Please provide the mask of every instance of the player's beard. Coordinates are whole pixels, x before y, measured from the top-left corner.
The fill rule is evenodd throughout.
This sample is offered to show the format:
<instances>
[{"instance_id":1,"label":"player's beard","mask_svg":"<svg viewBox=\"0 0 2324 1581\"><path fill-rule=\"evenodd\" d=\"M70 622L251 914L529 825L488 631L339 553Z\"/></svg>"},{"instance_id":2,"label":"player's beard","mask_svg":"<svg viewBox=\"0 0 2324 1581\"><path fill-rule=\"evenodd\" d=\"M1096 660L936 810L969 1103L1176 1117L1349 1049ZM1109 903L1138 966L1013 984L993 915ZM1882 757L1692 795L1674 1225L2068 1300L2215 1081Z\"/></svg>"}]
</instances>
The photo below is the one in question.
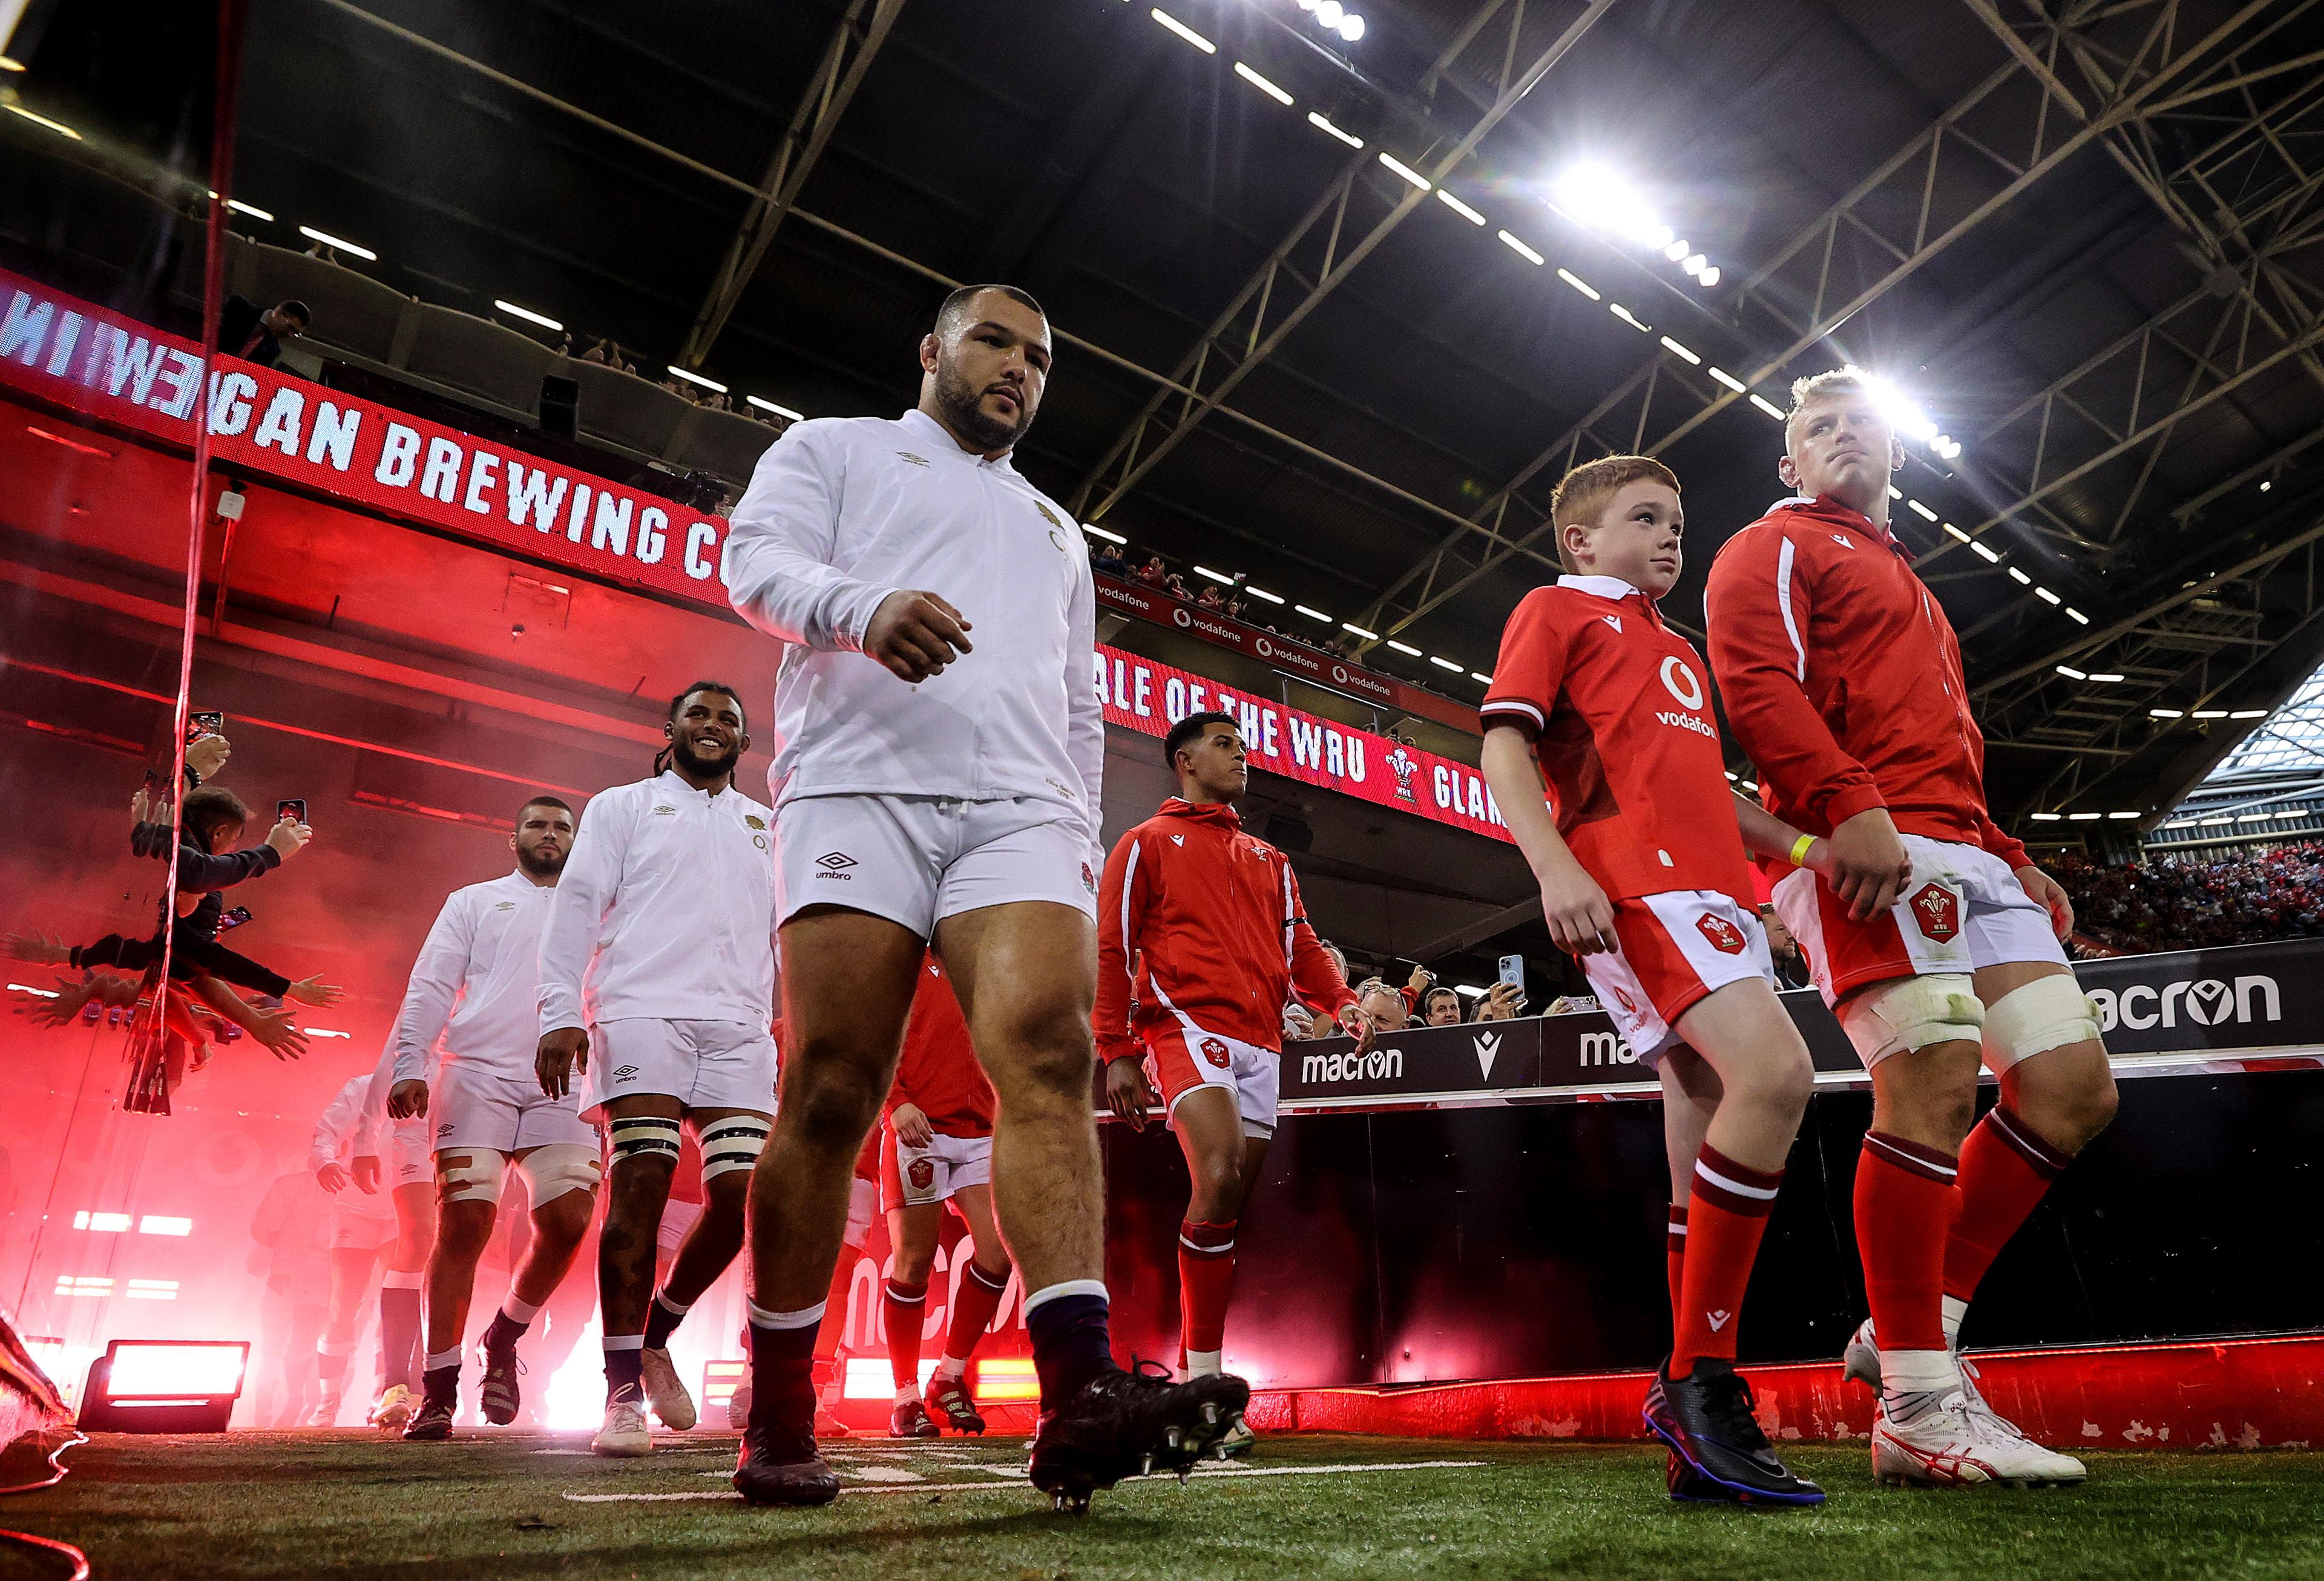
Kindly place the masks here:
<instances>
[{"instance_id":1,"label":"player's beard","mask_svg":"<svg viewBox=\"0 0 2324 1581\"><path fill-rule=\"evenodd\" d=\"M686 741L675 740L671 743L672 761L687 775L696 779L713 780L732 775L740 760L739 749L715 759L701 758Z\"/></svg>"},{"instance_id":2,"label":"player's beard","mask_svg":"<svg viewBox=\"0 0 2324 1581\"><path fill-rule=\"evenodd\" d=\"M551 878L559 876L570 852L563 850L546 852L538 848L529 849L520 847L516 854L520 868L530 876L540 878Z\"/></svg>"},{"instance_id":3,"label":"player's beard","mask_svg":"<svg viewBox=\"0 0 2324 1581\"><path fill-rule=\"evenodd\" d=\"M955 365L940 363L936 372L934 396L950 430L979 451L993 451L1014 446L1029 427L1032 415L1020 392L1019 415L1014 423L992 417L981 409L983 389L973 386Z\"/></svg>"}]
</instances>

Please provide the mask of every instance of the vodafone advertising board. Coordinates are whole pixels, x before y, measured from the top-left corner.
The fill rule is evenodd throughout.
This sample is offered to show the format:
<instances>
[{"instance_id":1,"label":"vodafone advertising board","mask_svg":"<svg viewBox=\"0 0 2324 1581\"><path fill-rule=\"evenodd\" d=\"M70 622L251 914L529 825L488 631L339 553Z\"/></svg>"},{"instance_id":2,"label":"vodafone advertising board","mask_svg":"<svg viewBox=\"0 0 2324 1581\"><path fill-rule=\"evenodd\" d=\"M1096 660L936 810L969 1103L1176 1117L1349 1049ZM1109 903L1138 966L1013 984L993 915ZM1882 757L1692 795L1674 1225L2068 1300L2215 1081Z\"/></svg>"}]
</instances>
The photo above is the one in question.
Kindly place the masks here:
<instances>
[{"instance_id":1,"label":"vodafone advertising board","mask_svg":"<svg viewBox=\"0 0 2324 1581\"><path fill-rule=\"evenodd\" d=\"M1213 645L1247 654L1276 668L1343 693L1474 734L1481 728L1475 710L1388 676L1361 667L1320 649L1186 602L1138 581L1099 574L1094 577L1099 605L1176 629Z\"/></svg>"},{"instance_id":2,"label":"vodafone advertising board","mask_svg":"<svg viewBox=\"0 0 2324 1581\"><path fill-rule=\"evenodd\" d=\"M221 355L208 375L208 410L217 462L512 553L726 611L720 570L726 524L720 519L285 373ZM1499 840L1509 838L1476 769L1229 688L1205 677L1100 645L1092 676L1109 723L1158 738L1185 713L1215 708L1240 716L1252 763L1274 773ZM101 421L189 448L206 377L198 346L0 270L0 382Z\"/></svg>"}]
</instances>

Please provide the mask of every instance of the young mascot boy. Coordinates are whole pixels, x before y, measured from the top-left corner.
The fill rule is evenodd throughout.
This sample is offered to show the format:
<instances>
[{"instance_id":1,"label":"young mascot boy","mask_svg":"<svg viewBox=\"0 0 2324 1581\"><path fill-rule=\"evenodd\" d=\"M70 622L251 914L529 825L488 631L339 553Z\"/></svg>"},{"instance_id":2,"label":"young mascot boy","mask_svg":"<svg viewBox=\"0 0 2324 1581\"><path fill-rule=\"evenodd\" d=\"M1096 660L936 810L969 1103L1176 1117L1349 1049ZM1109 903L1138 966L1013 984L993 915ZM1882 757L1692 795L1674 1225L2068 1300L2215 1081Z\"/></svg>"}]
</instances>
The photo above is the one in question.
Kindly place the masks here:
<instances>
[{"instance_id":1,"label":"young mascot boy","mask_svg":"<svg viewBox=\"0 0 2324 1581\"><path fill-rule=\"evenodd\" d=\"M1821 1503L1822 1490L1784 1467L1754 1418L1750 1388L1734 1371L1738 1309L1812 1080L1806 1048L1774 995L1772 967L1746 863L1745 849L1814 864L1814 844L1729 790L1709 702L1706 664L1655 609L1681 574L1683 515L1675 476L1653 459L1613 455L1574 469L1558 486L1552 508L1561 560L1572 573L1526 595L1510 618L1484 706L1483 769L1508 827L1538 878L1551 937L1577 956L1632 1050L1659 1071L1675 1210L1688 1212L1688 1245L1675 1286L1674 1349L1646 1394L1645 1421L1672 1449L1669 1480L1674 1497L1791 1505Z\"/></svg>"}]
</instances>

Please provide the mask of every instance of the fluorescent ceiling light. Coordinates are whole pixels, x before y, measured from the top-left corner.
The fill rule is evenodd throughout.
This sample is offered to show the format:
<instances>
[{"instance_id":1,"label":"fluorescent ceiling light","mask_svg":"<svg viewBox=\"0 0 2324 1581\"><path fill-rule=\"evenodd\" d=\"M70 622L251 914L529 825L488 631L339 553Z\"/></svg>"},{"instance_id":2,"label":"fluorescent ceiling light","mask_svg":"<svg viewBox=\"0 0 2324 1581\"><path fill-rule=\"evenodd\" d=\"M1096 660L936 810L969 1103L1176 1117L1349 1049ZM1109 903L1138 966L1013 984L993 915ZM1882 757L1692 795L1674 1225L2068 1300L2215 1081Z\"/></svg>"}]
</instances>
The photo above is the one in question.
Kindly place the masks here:
<instances>
[{"instance_id":1,"label":"fluorescent ceiling light","mask_svg":"<svg viewBox=\"0 0 2324 1581\"><path fill-rule=\"evenodd\" d=\"M1326 613L1301 603L1296 603L1292 606L1296 612L1323 622L1333 623L1333 618Z\"/></svg>"},{"instance_id":2,"label":"fluorescent ceiling light","mask_svg":"<svg viewBox=\"0 0 2324 1581\"><path fill-rule=\"evenodd\" d=\"M2149 717L2159 719L2177 719L2184 717L2184 711L2173 709L2157 707L2149 709Z\"/></svg>"},{"instance_id":3,"label":"fluorescent ceiling light","mask_svg":"<svg viewBox=\"0 0 2324 1581\"><path fill-rule=\"evenodd\" d=\"M1747 393L1747 386L1739 380L1714 364L1705 370L1713 380L1737 393Z\"/></svg>"},{"instance_id":4,"label":"fluorescent ceiling light","mask_svg":"<svg viewBox=\"0 0 2324 1581\"><path fill-rule=\"evenodd\" d=\"M512 316L556 332L561 332L565 326L561 322L505 300L495 299L493 304L495 308Z\"/></svg>"},{"instance_id":5,"label":"fluorescent ceiling light","mask_svg":"<svg viewBox=\"0 0 2324 1581\"><path fill-rule=\"evenodd\" d=\"M1192 567L1197 574L1223 584L1231 586L1235 580L1233 576L1218 572L1197 563Z\"/></svg>"},{"instance_id":6,"label":"fluorescent ceiling light","mask_svg":"<svg viewBox=\"0 0 2324 1581\"><path fill-rule=\"evenodd\" d=\"M1902 491L1892 483L1887 486L1887 495L1892 500L1900 500L1904 498Z\"/></svg>"},{"instance_id":7,"label":"fluorescent ceiling light","mask_svg":"<svg viewBox=\"0 0 2324 1581\"><path fill-rule=\"evenodd\" d=\"M2094 672L2088 677L2094 683L2121 683L2126 677L2122 673L2102 672Z\"/></svg>"},{"instance_id":8,"label":"fluorescent ceiling light","mask_svg":"<svg viewBox=\"0 0 2324 1581\"><path fill-rule=\"evenodd\" d=\"M1910 499L1905 501L1910 510L1930 521L1934 522L1940 519L1935 512L1916 499Z\"/></svg>"},{"instance_id":9,"label":"fluorescent ceiling light","mask_svg":"<svg viewBox=\"0 0 2324 1581\"><path fill-rule=\"evenodd\" d=\"M1703 253L1697 253L1690 254L1683 260L1681 266L1683 272L1692 277L1698 277L1709 267L1707 258Z\"/></svg>"},{"instance_id":10,"label":"fluorescent ceiling light","mask_svg":"<svg viewBox=\"0 0 2324 1581\"><path fill-rule=\"evenodd\" d=\"M1631 312L1619 303L1609 303L1609 311L1616 317L1643 333L1652 333L1649 326L1637 318Z\"/></svg>"},{"instance_id":11,"label":"fluorescent ceiling light","mask_svg":"<svg viewBox=\"0 0 2324 1581\"><path fill-rule=\"evenodd\" d=\"M2108 818L2117 820L2130 820L2138 818L2141 814L2135 811L2114 811L2107 814Z\"/></svg>"},{"instance_id":12,"label":"fluorescent ceiling light","mask_svg":"<svg viewBox=\"0 0 2324 1581\"><path fill-rule=\"evenodd\" d=\"M2034 590L2037 597L2052 605L2061 605L2062 601L2060 596L2051 590L2042 586L2035 586Z\"/></svg>"},{"instance_id":13,"label":"fluorescent ceiling light","mask_svg":"<svg viewBox=\"0 0 2324 1581\"><path fill-rule=\"evenodd\" d=\"M1422 650L1398 639L1388 639L1385 643L1389 648L1410 657L1422 657Z\"/></svg>"},{"instance_id":14,"label":"fluorescent ceiling light","mask_svg":"<svg viewBox=\"0 0 2324 1581\"><path fill-rule=\"evenodd\" d=\"M1950 522L1944 522L1941 524L1943 531L1957 540L1964 544L1969 544L1974 542L1969 535L1962 531Z\"/></svg>"},{"instance_id":15,"label":"fluorescent ceiling light","mask_svg":"<svg viewBox=\"0 0 2324 1581\"><path fill-rule=\"evenodd\" d=\"M665 364L669 372L679 379L700 386L719 393L728 393L728 386L673 364Z\"/></svg>"},{"instance_id":16,"label":"fluorescent ceiling light","mask_svg":"<svg viewBox=\"0 0 2324 1581\"><path fill-rule=\"evenodd\" d=\"M1290 106L1294 102L1292 96L1239 60L1234 65L1234 73L1284 106Z\"/></svg>"},{"instance_id":17,"label":"fluorescent ceiling light","mask_svg":"<svg viewBox=\"0 0 2324 1581\"><path fill-rule=\"evenodd\" d=\"M1161 25L1206 54L1214 54L1217 51L1214 43L1157 6L1149 14Z\"/></svg>"},{"instance_id":18,"label":"fluorescent ceiling light","mask_svg":"<svg viewBox=\"0 0 2324 1581\"><path fill-rule=\"evenodd\" d=\"M2063 611L2079 624L2086 625L2089 624L2089 617L2071 606L2065 606Z\"/></svg>"},{"instance_id":19,"label":"fluorescent ceiling light","mask_svg":"<svg viewBox=\"0 0 2324 1581\"><path fill-rule=\"evenodd\" d=\"M2215 720L2227 717L2227 711L2216 709L2200 709L2193 712L2192 717L2199 720Z\"/></svg>"},{"instance_id":20,"label":"fluorescent ceiling light","mask_svg":"<svg viewBox=\"0 0 2324 1581\"><path fill-rule=\"evenodd\" d=\"M1683 239L1676 239L1662 249L1662 253L1668 262L1678 262L1687 255L1691 250L1690 244Z\"/></svg>"},{"instance_id":21,"label":"fluorescent ceiling light","mask_svg":"<svg viewBox=\"0 0 2324 1581\"><path fill-rule=\"evenodd\" d=\"M14 73L23 73L27 69L23 63L5 56L0 56L0 71Z\"/></svg>"},{"instance_id":22,"label":"fluorescent ceiling light","mask_svg":"<svg viewBox=\"0 0 2324 1581\"><path fill-rule=\"evenodd\" d=\"M1448 189L1439 188L1436 192L1440 199L1455 212L1477 225L1481 226L1487 223L1484 216L1465 203Z\"/></svg>"},{"instance_id":23,"label":"fluorescent ceiling light","mask_svg":"<svg viewBox=\"0 0 2324 1581\"><path fill-rule=\"evenodd\" d=\"M10 103L1 106L26 120L73 141L83 141L81 134L71 127L29 110L17 104Z\"/></svg>"},{"instance_id":24,"label":"fluorescent ceiling light","mask_svg":"<svg viewBox=\"0 0 2324 1581\"><path fill-rule=\"evenodd\" d=\"M1306 115L1307 122L1352 149L1360 150L1366 146L1362 139L1338 127L1320 114L1311 112Z\"/></svg>"},{"instance_id":25,"label":"fluorescent ceiling light","mask_svg":"<svg viewBox=\"0 0 2324 1581\"><path fill-rule=\"evenodd\" d=\"M1523 241L1504 228L1498 233L1500 240L1521 256L1536 266L1543 266L1545 262L1545 257Z\"/></svg>"},{"instance_id":26,"label":"fluorescent ceiling light","mask_svg":"<svg viewBox=\"0 0 2324 1581\"><path fill-rule=\"evenodd\" d=\"M2267 714L2267 710L2242 710L2234 712L2228 716L2234 720L2264 719Z\"/></svg>"},{"instance_id":27,"label":"fluorescent ceiling light","mask_svg":"<svg viewBox=\"0 0 2324 1581\"><path fill-rule=\"evenodd\" d=\"M1692 364L1700 365L1702 362L1701 356L1670 336L1660 336L1660 344Z\"/></svg>"},{"instance_id":28,"label":"fluorescent ceiling light","mask_svg":"<svg viewBox=\"0 0 2324 1581\"><path fill-rule=\"evenodd\" d=\"M2043 812L2035 812L2029 815L2034 821L2043 821L2047 822L2061 821L2061 815L2055 813Z\"/></svg>"},{"instance_id":29,"label":"fluorescent ceiling light","mask_svg":"<svg viewBox=\"0 0 2324 1581\"><path fill-rule=\"evenodd\" d=\"M2255 823L2271 820L2273 814L2266 813L2257 813L2239 815L2235 821L2238 823Z\"/></svg>"},{"instance_id":30,"label":"fluorescent ceiling light","mask_svg":"<svg viewBox=\"0 0 2324 1581\"><path fill-rule=\"evenodd\" d=\"M1456 662L1439 656L1431 655L1430 660L1433 664L1458 675L1462 672L1462 666Z\"/></svg>"},{"instance_id":31,"label":"fluorescent ceiling light","mask_svg":"<svg viewBox=\"0 0 2324 1581\"><path fill-rule=\"evenodd\" d=\"M1748 397L1751 403L1768 416L1779 421L1785 420L1787 413L1754 391Z\"/></svg>"},{"instance_id":32,"label":"fluorescent ceiling light","mask_svg":"<svg viewBox=\"0 0 2324 1581\"><path fill-rule=\"evenodd\" d=\"M1980 539L1972 539L1969 547L1989 564L1998 564L2002 556Z\"/></svg>"},{"instance_id":33,"label":"fluorescent ceiling light","mask_svg":"<svg viewBox=\"0 0 2324 1581\"><path fill-rule=\"evenodd\" d=\"M1483 997L1488 991L1482 988L1465 984L1455 984L1452 988L1458 994L1474 997Z\"/></svg>"},{"instance_id":34,"label":"fluorescent ceiling light","mask_svg":"<svg viewBox=\"0 0 2324 1581\"><path fill-rule=\"evenodd\" d=\"M1242 591L1251 596L1279 606L1286 602L1282 596L1252 584L1246 584Z\"/></svg>"},{"instance_id":35,"label":"fluorescent ceiling light","mask_svg":"<svg viewBox=\"0 0 2324 1581\"><path fill-rule=\"evenodd\" d=\"M2024 585L2031 585L2031 577L2015 565L2007 567L2007 571L2012 579Z\"/></svg>"},{"instance_id":36,"label":"fluorescent ceiling light","mask_svg":"<svg viewBox=\"0 0 2324 1581\"><path fill-rule=\"evenodd\" d=\"M234 198L226 198L226 205L230 211L240 213L267 222L274 222L277 216L266 210Z\"/></svg>"},{"instance_id":37,"label":"fluorescent ceiling light","mask_svg":"<svg viewBox=\"0 0 2324 1581\"><path fill-rule=\"evenodd\" d=\"M2087 672L2060 663L2055 667L2056 673L2076 680L2088 680L2089 677Z\"/></svg>"},{"instance_id":38,"label":"fluorescent ceiling light","mask_svg":"<svg viewBox=\"0 0 2324 1581\"><path fill-rule=\"evenodd\" d=\"M1433 183L1418 172L1383 151L1378 156L1379 162L1398 177L1420 190L1426 191L1432 188Z\"/></svg>"},{"instance_id":39,"label":"fluorescent ceiling light","mask_svg":"<svg viewBox=\"0 0 2324 1581\"><path fill-rule=\"evenodd\" d=\"M1341 625L1343 630L1367 640L1379 640L1379 637L1378 633L1350 621L1341 621Z\"/></svg>"},{"instance_id":40,"label":"fluorescent ceiling light","mask_svg":"<svg viewBox=\"0 0 2324 1581\"><path fill-rule=\"evenodd\" d=\"M1081 528L1085 533L1107 542L1119 546L1126 545L1127 541L1126 538L1093 524L1084 523Z\"/></svg>"},{"instance_id":41,"label":"fluorescent ceiling light","mask_svg":"<svg viewBox=\"0 0 2324 1581\"><path fill-rule=\"evenodd\" d=\"M1469 673L1471 678L1483 685L1490 685L1492 679L1491 676L1481 672L1471 671Z\"/></svg>"},{"instance_id":42,"label":"fluorescent ceiling light","mask_svg":"<svg viewBox=\"0 0 2324 1581\"><path fill-rule=\"evenodd\" d=\"M1715 265L1703 269L1696 277L1696 281L1699 286L1707 289L1716 287L1721 277L1721 271Z\"/></svg>"},{"instance_id":43,"label":"fluorescent ceiling light","mask_svg":"<svg viewBox=\"0 0 2324 1581\"><path fill-rule=\"evenodd\" d=\"M1567 270L1560 266L1556 272L1559 278L1594 302L1602 299L1600 293Z\"/></svg>"},{"instance_id":44,"label":"fluorescent ceiling light","mask_svg":"<svg viewBox=\"0 0 2324 1581\"><path fill-rule=\"evenodd\" d=\"M2070 821L2097 821L2103 815L2098 812L2076 812L2069 814Z\"/></svg>"},{"instance_id":45,"label":"fluorescent ceiling light","mask_svg":"<svg viewBox=\"0 0 2324 1581\"><path fill-rule=\"evenodd\" d=\"M793 422L805 420L802 413L754 395L745 396L746 402ZM1125 543L1126 539L1114 537L1110 534L1101 534L1118 543Z\"/></svg>"},{"instance_id":46,"label":"fluorescent ceiling light","mask_svg":"<svg viewBox=\"0 0 2324 1581\"><path fill-rule=\"evenodd\" d=\"M307 225L302 225L297 227L300 234L321 244L349 253L366 261L377 262L377 254L371 250Z\"/></svg>"}]
</instances>

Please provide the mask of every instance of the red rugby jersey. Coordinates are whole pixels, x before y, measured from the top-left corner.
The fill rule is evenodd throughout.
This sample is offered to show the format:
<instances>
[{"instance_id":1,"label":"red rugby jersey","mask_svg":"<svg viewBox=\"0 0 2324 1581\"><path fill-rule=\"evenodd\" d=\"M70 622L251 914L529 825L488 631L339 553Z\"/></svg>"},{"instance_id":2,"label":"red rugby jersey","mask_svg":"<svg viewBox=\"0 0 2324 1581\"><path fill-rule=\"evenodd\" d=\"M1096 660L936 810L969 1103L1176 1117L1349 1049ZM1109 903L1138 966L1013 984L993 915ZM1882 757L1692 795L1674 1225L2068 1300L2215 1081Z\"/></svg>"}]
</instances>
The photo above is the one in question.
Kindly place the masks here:
<instances>
[{"instance_id":1,"label":"red rugby jersey","mask_svg":"<svg viewBox=\"0 0 2324 1581\"><path fill-rule=\"evenodd\" d=\"M930 951L918 975L896 1078L883 1112L889 1114L908 1100L921 1109L936 1133L951 1136L972 1137L991 1135L997 1103L995 1093L973 1053L969 1033L951 980L936 954Z\"/></svg>"},{"instance_id":2,"label":"red rugby jersey","mask_svg":"<svg viewBox=\"0 0 2324 1581\"><path fill-rule=\"evenodd\" d=\"M1505 629L1493 681L1480 712L1485 725L1517 724L1532 734L1560 833L1579 861L1612 900L1686 888L1719 891L1750 907L1754 894L1711 703L1708 666L1682 635L1667 627L1643 592L1616 577L1567 575L1522 599Z\"/></svg>"}]
</instances>

